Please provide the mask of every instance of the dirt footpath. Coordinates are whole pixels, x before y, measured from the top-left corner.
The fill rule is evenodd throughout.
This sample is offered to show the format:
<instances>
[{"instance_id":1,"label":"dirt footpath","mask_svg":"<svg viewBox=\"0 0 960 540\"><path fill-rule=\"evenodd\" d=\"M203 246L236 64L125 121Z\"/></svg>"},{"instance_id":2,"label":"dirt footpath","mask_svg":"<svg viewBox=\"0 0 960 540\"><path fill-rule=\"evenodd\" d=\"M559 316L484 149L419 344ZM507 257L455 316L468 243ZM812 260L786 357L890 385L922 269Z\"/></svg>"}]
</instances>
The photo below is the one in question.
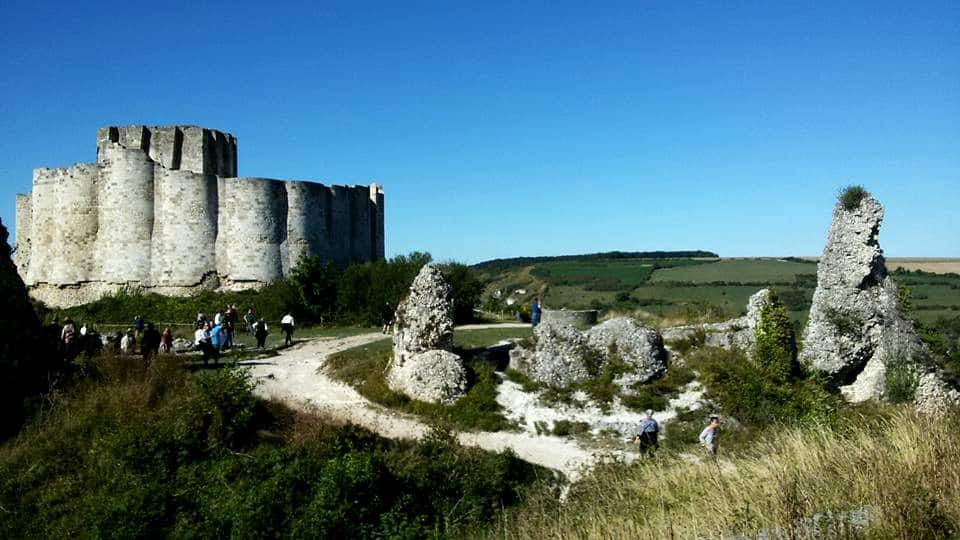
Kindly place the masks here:
<instances>
[{"instance_id":1,"label":"dirt footpath","mask_svg":"<svg viewBox=\"0 0 960 540\"><path fill-rule=\"evenodd\" d=\"M256 392L261 396L282 401L296 408L324 413L334 418L358 425L389 438L421 438L430 428L415 417L385 408L369 401L348 385L332 379L322 369L328 356L341 351L383 339L384 334L370 333L343 338L318 338L302 342L272 358L240 362L250 369L254 380L258 382ZM601 457L582 447L574 440L559 437L512 432L465 432L458 435L460 443L493 451L501 451L509 448L523 460L561 472L572 482ZM461 329L473 329L508 326L503 325L471 325Z\"/></svg>"}]
</instances>

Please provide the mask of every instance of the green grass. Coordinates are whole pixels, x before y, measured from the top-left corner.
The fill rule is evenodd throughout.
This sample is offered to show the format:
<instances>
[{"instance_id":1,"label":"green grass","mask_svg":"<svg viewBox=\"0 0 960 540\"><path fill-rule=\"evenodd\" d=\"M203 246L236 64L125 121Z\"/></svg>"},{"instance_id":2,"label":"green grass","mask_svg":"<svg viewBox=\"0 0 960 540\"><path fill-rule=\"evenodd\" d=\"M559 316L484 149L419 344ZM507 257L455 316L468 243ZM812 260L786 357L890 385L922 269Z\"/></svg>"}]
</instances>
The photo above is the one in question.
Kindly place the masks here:
<instances>
[{"instance_id":1,"label":"green grass","mask_svg":"<svg viewBox=\"0 0 960 540\"><path fill-rule=\"evenodd\" d=\"M475 534L496 520L500 510L516 505L544 472L507 453L496 454L458 446L449 434L435 432L419 442L386 440L359 428L331 423L320 417L295 412L279 404L259 400L252 394L252 383L243 370L225 369L192 375L176 362L160 360L145 370L142 365L105 356L92 365L88 377L72 387L47 395L44 408L17 437L0 445L0 538L282 537L431 538Z\"/></svg>"},{"instance_id":2,"label":"green grass","mask_svg":"<svg viewBox=\"0 0 960 540\"><path fill-rule=\"evenodd\" d=\"M646 282L657 268L670 268L678 266L699 265L707 264L709 261L689 259L660 259L656 260L634 259L625 260L575 261L549 262L536 264L530 273L552 287L561 286L578 286L590 291L618 291L627 290Z\"/></svg>"},{"instance_id":3,"label":"green grass","mask_svg":"<svg viewBox=\"0 0 960 540\"><path fill-rule=\"evenodd\" d=\"M500 407L496 402L496 389L499 379L494 373L496 369L495 360L472 356L479 348L491 345L502 339L530 336L529 328L508 328L504 329L487 329L455 332L455 352L464 357L471 385L466 395L451 405L427 403L411 399L389 388L384 377L384 372L392 356L392 339L388 338L341 352L330 357L327 364L331 376L354 386L360 394L375 402L385 406L421 416L439 424L462 430L498 431L512 427L503 415Z\"/></svg>"},{"instance_id":4,"label":"green grass","mask_svg":"<svg viewBox=\"0 0 960 540\"><path fill-rule=\"evenodd\" d=\"M454 334L454 347L462 349L471 349L490 346L500 341L518 338L526 338L532 336L532 329L529 327L521 328L492 328L462 331L457 329Z\"/></svg>"},{"instance_id":5,"label":"green grass","mask_svg":"<svg viewBox=\"0 0 960 540\"><path fill-rule=\"evenodd\" d=\"M773 259L724 259L709 265L687 266L660 269L654 272L650 279L650 283L673 282L698 283L724 282L733 283L792 283L798 274L815 274L817 266L814 262L801 262Z\"/></svg>"},{"instance_id":6,"label":"green grass","mask_svg":"<svg viewBox=\"0 0 960 540\"><path fill-rule=\"evenodd\" d=\"M664 444L655 459L601 465L572 488L563 504L545 497L529 501L509 514L488 537L519 539L562 538L626 538L649 539L678 538L956 538L960 519L960 448L955 441L956 414L941 418L921 418L902 408L876 415L852 414L835 428L821 425L778 426L753 434L741 450L729 449L729 425L720 424L720 466L701 459L695 441L704 419L696 413L683 414L684 430L667 425ZM844 516L870 508L860 529L852 528ZM683 456L661 451L676 441L683 449ZM821 516L817 532L808 526L814 516Z\"/></svg>"}]
</instances>

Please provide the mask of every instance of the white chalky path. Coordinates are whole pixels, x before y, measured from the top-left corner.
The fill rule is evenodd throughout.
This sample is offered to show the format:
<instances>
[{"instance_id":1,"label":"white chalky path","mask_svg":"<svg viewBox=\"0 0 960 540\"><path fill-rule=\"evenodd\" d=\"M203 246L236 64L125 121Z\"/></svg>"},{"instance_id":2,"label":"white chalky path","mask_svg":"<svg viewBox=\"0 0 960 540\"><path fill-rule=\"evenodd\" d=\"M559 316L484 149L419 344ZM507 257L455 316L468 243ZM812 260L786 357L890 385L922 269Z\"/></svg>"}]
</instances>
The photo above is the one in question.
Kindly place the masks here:
<instances>
[{"instance_id":1,"label":"white chalky path","mask_svg":"<svg viewBox=\"0 0 960 540\"><path fill-rule=\"evenodd\" d=\"M404 438L415 439L423 437L431 429L416 417L385 408L368 400L347 384L331 379L322 369L328 356L335 353L383 339L385 335L378 333L370 333L342 338L317 338L302 342L274 357L240 362L250 369L254 380L258 382L256 392L263 397L282 401L302 410L315 411L335 419L360 426L385 437L399 439ZM630 460L634 454L620 450L591 451L572 439L533 433L529 429L523 432L462 432L457 435L461 444L493 451L511 450L523 460L561 472L572 484L597 461L612 457ZM500 325L470 325L458 329L476 329ZM514 416L507 410L508 417Z\"/></svg>"}]
</instances>

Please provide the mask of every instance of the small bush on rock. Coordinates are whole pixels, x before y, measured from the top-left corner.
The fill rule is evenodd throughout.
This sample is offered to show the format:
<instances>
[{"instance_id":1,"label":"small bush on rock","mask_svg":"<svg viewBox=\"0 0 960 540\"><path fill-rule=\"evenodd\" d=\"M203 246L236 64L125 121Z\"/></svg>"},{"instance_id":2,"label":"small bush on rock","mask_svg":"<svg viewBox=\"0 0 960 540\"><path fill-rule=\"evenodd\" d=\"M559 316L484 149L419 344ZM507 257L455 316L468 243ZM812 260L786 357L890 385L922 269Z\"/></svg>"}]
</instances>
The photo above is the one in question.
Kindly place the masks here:
<instances>
[{"instance_id":1,"label":"small bush on rock","mask_svg":"<svg viewBox=\"0 0 960 540\"><path fill-rule=\"evenodd\" d=\"M848 211L852 211L859 207L863 199L870 195L862 185L852 185L845 188L840 194L839 199L844 209Z\"/></svg>"}]
</instances>

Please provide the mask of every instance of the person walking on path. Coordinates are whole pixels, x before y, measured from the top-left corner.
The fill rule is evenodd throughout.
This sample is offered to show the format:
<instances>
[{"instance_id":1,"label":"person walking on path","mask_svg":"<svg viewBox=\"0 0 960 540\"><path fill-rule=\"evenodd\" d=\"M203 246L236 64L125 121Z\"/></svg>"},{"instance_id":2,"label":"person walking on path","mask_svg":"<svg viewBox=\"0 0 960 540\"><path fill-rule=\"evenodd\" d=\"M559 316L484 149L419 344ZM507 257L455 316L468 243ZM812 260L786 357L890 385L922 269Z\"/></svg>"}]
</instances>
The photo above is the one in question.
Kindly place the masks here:
<instances>
[{"instance_id":1,"label":"person walking on path","mask_svg":"<svg viewBox=\"0 0 960 540\"><path fill-rule=\"evenodd\" d=\"M659 425L652 415L653 410L647 409L638 428L635 440L639 446L639 453L646 454L651 458L658 447L658 437Z\"/></svg>"},{"instance_id":2,"label":"person walking on path","mask_svg":"<svg viewBox=\"0 0 960 540\"><path fill-rule=\"evenodd\" d=\"M542 313L542 308L539 297L535 297L532 303L531 308L531 323L532 327L536 327L540 322L541 317Z\"/></svg>"},{"instance_id":3,"label":"person walking on path","mask_svg":"<svg viewBox=\"0 0 960 540\"><path fill-rule=\"evenodd\" d=\"M256 322L256 318L252 307L250 307L247 312L244 316L244 320L246 324L246 330L249 335L254 335L255 331L254 326Z\"/></svg>"},{"instance_id":4,"label":"person walking on path","mask_svg":"<svg viewBox=\"0 0 960 540\"><path fill-rule=\"evenodd\" d=\"M719 417L715 415L711 415L709 418L709 422L705 429L700 433L699 438L700 443L709 457L716 461L718 442L718 435Z\"/></svg>"},{"instance_id":5,"label":"person walking on path","mask_svg":"<svg viewBox=\"0 0 960 540\"><path fill-rule=\"evenodd\" d=\"M288 346L293 344L292 336L294 329L295 322L293 317L291 313L287 312L281 320L281 328L285 335L285 339L284 344Z\"/></svg>"},{"instance_id":6,"label":"person walking on path","mask_svg":"<svg viewBox=\"0 0 960 540\"><path fill-rule=\"evenodd\" d=\"M262 317L255 325L255 336L257 345L256 345L258 349L263 349L265 345L265 341L268 334L268 328L267 324Z\"/></svg>"}]
</instances>

